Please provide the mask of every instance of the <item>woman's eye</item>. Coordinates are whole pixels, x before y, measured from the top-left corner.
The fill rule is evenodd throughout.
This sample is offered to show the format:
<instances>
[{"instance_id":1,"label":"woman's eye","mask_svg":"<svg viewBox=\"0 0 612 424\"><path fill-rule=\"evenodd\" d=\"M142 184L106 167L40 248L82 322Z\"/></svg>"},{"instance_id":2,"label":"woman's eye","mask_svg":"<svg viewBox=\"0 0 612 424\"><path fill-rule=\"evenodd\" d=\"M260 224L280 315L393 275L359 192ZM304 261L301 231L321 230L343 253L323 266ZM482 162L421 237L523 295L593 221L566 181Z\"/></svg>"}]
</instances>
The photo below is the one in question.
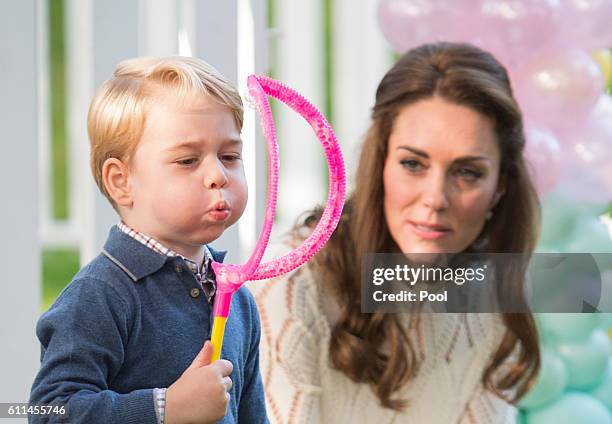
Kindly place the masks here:
<instances>
[{"instance_id":1,"label":"woman's eye","mask_svg":"<svg viewBox=\"0 0 612 424\"><path fill-rule=\"evenodd\" d=\"M470 181L474 181L482 177L482 172L475 170L467 168L461 168L457 170L457 175L465 179Z\"/></svg>"},{"instance_id":2,"label":"woman's eye","mask_svg":"<svg viewBox=\"0 0 612 424\"><path fill-rule=\"evenodd\" d=\"M184 159L176 161L176 163L178 163L180 165L188 166L193 164L197 162L197 158L186 158L188 159Z\"/></svg>"},{"instance_id":3,"label":"woman's eye","mask_svg":"<svg viewBox=\"0 0 612 424\"><path fill-rule=\"evenodd\" d=\"M401 160L400 163L403 167L411 171L418 171L422 169L423 168L422 164L418 161L414 160Z\"/></svg>"}]
</instances>

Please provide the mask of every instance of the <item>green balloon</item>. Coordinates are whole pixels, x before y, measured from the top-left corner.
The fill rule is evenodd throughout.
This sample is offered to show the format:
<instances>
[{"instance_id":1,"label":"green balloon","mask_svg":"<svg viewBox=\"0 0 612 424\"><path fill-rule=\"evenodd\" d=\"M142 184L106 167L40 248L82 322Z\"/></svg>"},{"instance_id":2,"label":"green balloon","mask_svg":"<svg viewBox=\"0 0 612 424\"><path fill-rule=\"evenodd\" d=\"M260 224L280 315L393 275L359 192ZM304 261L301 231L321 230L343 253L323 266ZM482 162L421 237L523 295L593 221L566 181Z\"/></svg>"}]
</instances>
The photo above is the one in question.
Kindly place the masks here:
<instances>
[{"instance_id":1,"label":"green balloon","mask_svg":"<svg viewBox=\"0 0 612 424\"><path fill-rule=\"evenodd\" d=\"M542 351L542 365L535 384L531 391L521 400L520 405L522 408L531 409L542 406L552 401L562 393L566 385L567 379L567 373L564 362L555 352L545 347Z\"/></svg>"},{"instance_id":2,"label":"green balloon","mask_svg":"<svg viewBox=\"0 0 612 424\"><path fill-rule=\"evenodd\" d=\"M612 357L608 361L608 362L604 377L602 382L590 392L592 395L604 404L612 411Z\"/></svg>"},{"instance_id":3,"label":"green balloon","mask_svg":"<svg viewBox=\"0 0 612 424\"><path fill-rule=\"evenodd\" d=\"M527 424L612 424L612 416L606 407L596 399L588 395L577 392L569 392L548 406L536 410L530 411L527 415Z\"/></svg>"},{"instance_id":4,"label":"green balloon","mask_svg":"<svg viewBox=\"0 0 612 424\"><path fill-rule=\"evenodd\" d=\"M604 313L606 314L602 314L602 318L601 322L600 327L601 328L607 331L612 328L612 313Z\"/></svg>"},{"instance_id":5,"label":"green balloon","mask_svg":"<svg viewBox=\"0 0 612 424\"><path fill-rule=\"evenodd\" d=\"M566 342L559 344L558 351L566 366L568 375L567 382L568 388L584 390L592 389L602 381L603 375L608 363L611 352L610 340L605 332L601 330L595 330L585 342Z\"/></svg>"},{"instance_id":6,"label":"green balloon","mask_svg":"<svg viewBox=\"0 0 612 424\"><path fill-rule=\"evenodd\" d=\"M569 238L567 246L568 252L577 253L583 252L594 253L612 253L612 242L606 225L597 218L598 217L580 217L576 220L573 231Z\"/></svg>"},{"instance_id":7,"label":"green balloon","mask_svg":"<svg viewBox=\"0 0 612 424\"><path fill-rule=\"evenodd\" d=\"M542 207L542 229L540 239L541 244L554 248L565 242L573 230L575 217L579 213L575 206L576 202L573 201L559 192L555 192L545 198Z\"/></svg>"},{"instance_id":8,"label":"green balloon","mask_svg":"<svg viewBox=\"0 0 612 424\"><path fill-rule=\"evenodd\" d=\"M601 323L602 315L597 313L538 313L536 318L540 326L547 335L551 335L560 342L567 341L585 341L589 338L591 334Z\"/></svg>"}]
</instances>

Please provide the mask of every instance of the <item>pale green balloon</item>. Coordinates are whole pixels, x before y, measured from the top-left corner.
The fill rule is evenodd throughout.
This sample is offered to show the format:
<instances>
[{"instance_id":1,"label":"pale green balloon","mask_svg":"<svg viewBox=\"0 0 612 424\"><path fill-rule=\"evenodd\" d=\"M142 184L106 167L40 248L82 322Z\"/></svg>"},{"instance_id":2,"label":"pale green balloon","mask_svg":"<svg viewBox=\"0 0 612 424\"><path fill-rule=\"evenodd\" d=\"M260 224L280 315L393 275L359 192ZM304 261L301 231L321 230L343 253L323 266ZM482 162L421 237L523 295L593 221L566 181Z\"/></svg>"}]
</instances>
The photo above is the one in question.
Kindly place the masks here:
<instances>
[{"instance_id":1,"label":"pale green balloon","mask_svg":"<svg viewBox=\"0 0 612 424\"><path fill-rule=\"evenodd\" d=\"M539 409L527 412L527 424L612 424L612 416L606 407L596 399L583 393L575 392L569 392L551 404Z\"/></svg>"},{"instance_id":2,"label":"pale green balloon","mask_svg":"<svg viewBox=\"0 0 612 424\"><path fill-rule=\"evenodd\" d=\"M599 384L602 380L611 352L610 340L605 332L601 330L595 330L585 342L564 342L558 345L558 351L566 366L567 370L567 387L573 389L587 390L592 388Z\"/></svg>"},{"instance_id":3,"label":"pale green balloon","mask_svg":"<svg viewBox=\"0 0 612 424\"><path fill-rule=\"evenodd\" d=\"M612 358L610 358L607 365L603 380L598 386L593 389L590 393L604 404L612 411Z\"/></svg>"},{"instance_id":4,"label":"pale green balloon","mask_svg":"<svg viewBox=\"0 0 612 424\"><path fill-rule=\"evenodd\" d=\"M566 246L568 252L575 253L585 252L586 253L612 253L612 240L605 224L596 217L590 216L584 216L577 218L572 232L569 236L569 240Z\"/></svg>"},{"instance_id":5,"label":"pale green balloon","mask_svg":"<svg viewBox=\"0 0 612 424\"><path fill-rule=\"evenodd\" d=\"M601 328L607 331L611 329L612 329L612 313L604 313L606 314L602 314L602 317L600 327Z\"/></svg>"},{"instance_id":6,"label":"pale green balloon","mask_svg":"<svg viewBox=\"0 0 612 424\"><path fill-rule=\"evenodd\" d=\"M566 385L567 379L567 372L564 363L557 353L545 347L542 351L542 359L541 368L534 386L530 392L521 400L520 406L524 408L529 409L540 407L552 401L556 398L561 395Z\"/></svg>"},{"instance_id":7,"label":"pale green balloon","mask_svg":"<svg viewBox=\"0 0 612 424\"><path fill-rule=\"evenodd\" d=\"M575 205L576 203L564 195L558 192L555 192L546 197L542 205L542 229L539 243L557 249L560 244L564 244L566 240L573 231L574 223L576 217L579 213Z\"/></svg>"},{"instance_id":8,"label":"pale green balloon","mask_svg":"<svg viewBox=\"0 0 612 424\"><path fill-rule=\"evenodd\" d=\"M584 341L588 339L593 331L601 324L602 315L597 313L539 313L536 318L540 326L546 334L550 334L560 342L567 341Z\"/></svg>"}]
</instances>

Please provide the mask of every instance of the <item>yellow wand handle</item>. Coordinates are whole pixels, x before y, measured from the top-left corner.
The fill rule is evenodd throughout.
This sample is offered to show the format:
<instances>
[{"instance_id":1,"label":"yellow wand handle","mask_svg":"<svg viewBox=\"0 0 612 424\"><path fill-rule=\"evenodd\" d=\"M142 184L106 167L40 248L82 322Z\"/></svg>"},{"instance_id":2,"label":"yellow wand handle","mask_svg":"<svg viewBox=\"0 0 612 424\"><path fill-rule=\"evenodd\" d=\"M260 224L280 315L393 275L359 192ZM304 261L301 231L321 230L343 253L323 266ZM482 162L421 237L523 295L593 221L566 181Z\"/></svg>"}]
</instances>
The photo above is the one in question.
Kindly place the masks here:
<instances>
[{"instance_id":1,"label":"yellow wand handle","mask_svg":"<svg viewBox=\"0 0 612 424\"><path fill-rule=\"evenodd\" d=\"M219 360L221 356L221 352L223 341L227 317L219 316L214 317L211 340L213 347L213 352L211 362Z\"/></svg>"}]
</instances>

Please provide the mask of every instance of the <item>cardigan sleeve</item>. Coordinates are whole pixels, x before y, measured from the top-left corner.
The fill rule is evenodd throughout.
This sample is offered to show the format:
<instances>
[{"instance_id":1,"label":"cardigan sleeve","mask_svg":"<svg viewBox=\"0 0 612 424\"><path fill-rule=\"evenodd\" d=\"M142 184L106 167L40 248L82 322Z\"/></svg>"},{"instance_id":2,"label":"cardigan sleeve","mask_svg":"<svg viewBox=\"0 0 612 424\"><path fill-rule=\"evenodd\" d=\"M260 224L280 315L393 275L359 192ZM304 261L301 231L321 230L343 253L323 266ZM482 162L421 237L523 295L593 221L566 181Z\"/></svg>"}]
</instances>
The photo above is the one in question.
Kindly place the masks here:
<instances>
[{"instance_id":1,"label":"cardigan sleeve","mask_svg":"<svg viewBox=\"0 0 612 424\"><path fill-rule=\"evenodd\" d=\"M109 286L93 278L84 278L72 282L55 303L38 321L36 332L41 344L41 367L32 386L30 397L30 404L66 405L69 422L108 423L157 423L152 388L145 388L128 393L118 393L109 389L108 382L112 380L121 367L129 329L129 305ZM67 422L59 416L34 416L29 416L30 422Z\"/></svg>"},{"instance_id":2,"label":"cardigan sleeve","mask_svg":"<svg viewBox=\"0 0 612 424\"><path fill-rule=\"evenodd\" d=\"M260 343L260 363L268 413L270 422L278 424L321 423L320 408L320 350L326 347L325 336L327 325L318 306L316 285L307 266L304 266L284 276L266 281L249 283L248 287L254 294L259 310L262 328L262 335Z\"/></svg>"}]
</instances>

